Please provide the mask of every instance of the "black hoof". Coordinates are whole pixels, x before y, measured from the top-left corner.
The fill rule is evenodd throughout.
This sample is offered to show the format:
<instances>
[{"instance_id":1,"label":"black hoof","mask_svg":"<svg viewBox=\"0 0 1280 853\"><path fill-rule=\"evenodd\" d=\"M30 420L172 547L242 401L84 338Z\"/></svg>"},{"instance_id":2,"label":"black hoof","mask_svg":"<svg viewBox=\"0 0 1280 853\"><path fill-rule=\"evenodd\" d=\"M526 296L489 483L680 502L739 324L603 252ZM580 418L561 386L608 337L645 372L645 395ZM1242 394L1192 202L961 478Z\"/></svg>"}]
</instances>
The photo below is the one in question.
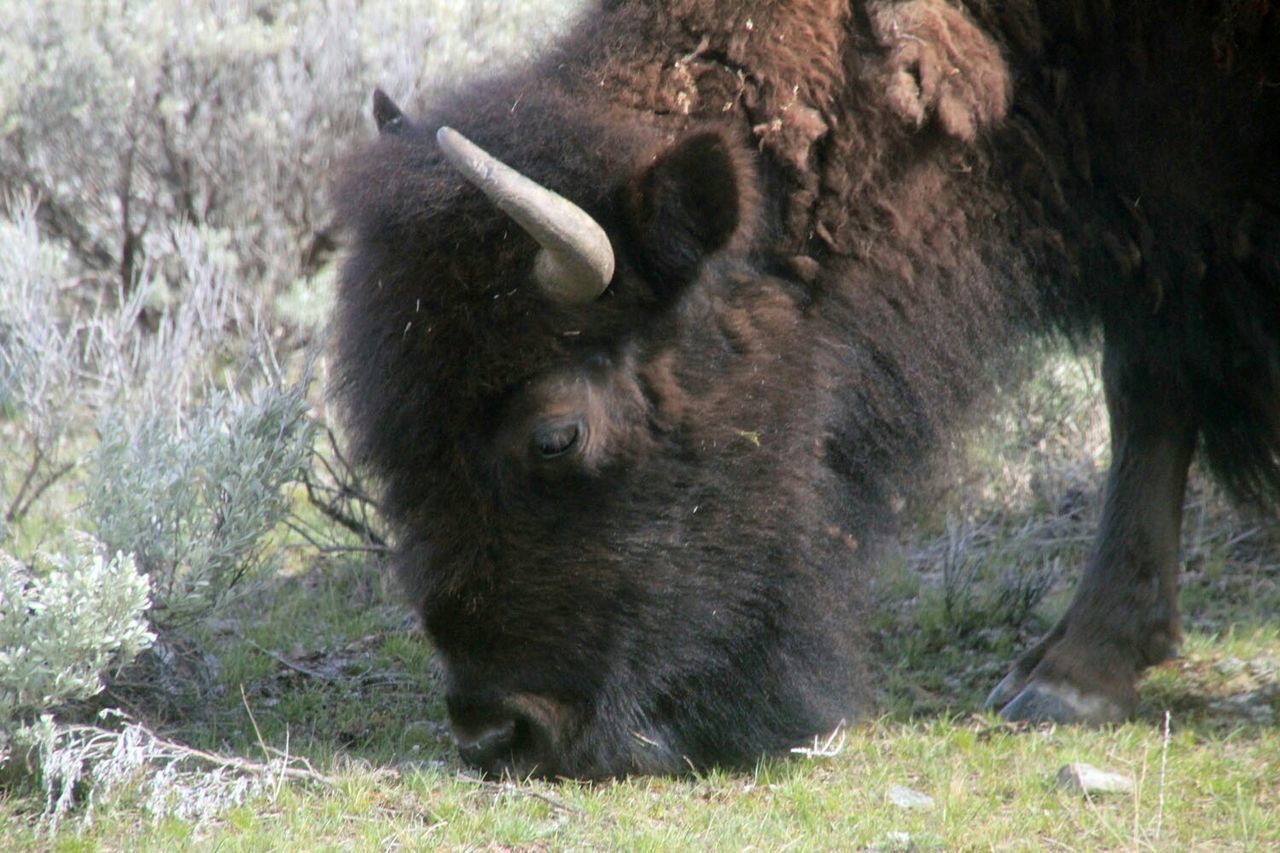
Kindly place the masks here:
<instances>
[{"instance_id":1,"label":"black hoof","mask_svg":"<svg viewBox=\"0 0 1280 853\"><path fill-rule=\"evenodd\" d=\"M1000 716L1006 720L1039 723L1047 722L1098 725L1123 721L1129 714L1129 709L1113 699L1097 694L1086 694L1067 684L1054 684L1033 680L1000 710ZM993 692L993 698L1003 685L1003 681Z\"/></svg>"},{"instance_id":2,"label":"black hoof","mask_svg":"<svg viewBox=\"0 0 1280 853\"><path fill-rule=\"evenodd\" d=\"M987 696L982 706L984 710L999 710L1011 702L1024 688L1027 682L1027 676L1015 670L1006 675Z\"/></svg>"}]
</instances>

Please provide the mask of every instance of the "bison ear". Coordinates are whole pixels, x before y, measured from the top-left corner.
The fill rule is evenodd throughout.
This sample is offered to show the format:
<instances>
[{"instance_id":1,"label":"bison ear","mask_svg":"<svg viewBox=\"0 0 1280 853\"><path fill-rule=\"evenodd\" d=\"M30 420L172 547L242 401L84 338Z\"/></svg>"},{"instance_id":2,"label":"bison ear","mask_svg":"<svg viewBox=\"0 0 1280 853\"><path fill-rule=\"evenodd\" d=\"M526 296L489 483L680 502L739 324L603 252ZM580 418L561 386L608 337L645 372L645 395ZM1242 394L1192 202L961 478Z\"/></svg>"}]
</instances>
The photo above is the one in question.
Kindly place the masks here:
<instances>
[{"instance_id":1,"label":"bison ear","mask_svg":"<svg viewBox=\"0 0 1280 853\"><path fill-rule=\"evenodd\" d=\"M751 219L755 205L755 177L748 151L717 131L694 133L662 153L627 186L625 205L626 227L637 267L661 295L667 295L692 279L707 256L727 247L747 229L743 226Z\"/></svg>"},{"instance_id":2,"label":"bison ear","mask_svg":"<svg viewBox=\"0 0 1280 853\"><path fill-rule=\"evenodd\" d=\"M383 90L376 88L373 97L373 114L377 128L380 134L396 134L403 130L407 124L407 120L401 110Z\"/></svg>"}]
</instances>

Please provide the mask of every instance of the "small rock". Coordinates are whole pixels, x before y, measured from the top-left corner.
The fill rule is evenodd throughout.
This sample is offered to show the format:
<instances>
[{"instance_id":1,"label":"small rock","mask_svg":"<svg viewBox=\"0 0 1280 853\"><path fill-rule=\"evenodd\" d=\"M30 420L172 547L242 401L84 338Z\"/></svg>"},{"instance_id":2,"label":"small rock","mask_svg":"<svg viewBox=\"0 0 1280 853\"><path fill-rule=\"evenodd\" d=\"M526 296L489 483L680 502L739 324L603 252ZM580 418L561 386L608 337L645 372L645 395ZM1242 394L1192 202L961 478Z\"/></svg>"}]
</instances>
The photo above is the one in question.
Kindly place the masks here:
<instances>
[{"instance_id":1,"label":"small rock","mask_svg":"<svg viewBox=\"0 0 1280 853\"><path fill-rule=\"evenodd\" d=\"M1132 778L1126 775L1103 770L1084 763L1073 763L1060 768L1056 778L1056 785L1066 790L1089 795L1121 793L1132 793L1134 786Z\"/></svg>"},{"instance_id":2,"label":"small rock","mask_svg":"<svg viewBox=\"0 0 1280 853\"><path fill-rule=\"evenodd\" d=\"M1246 693L1232 696L1223 699L1209 702L1209 708L1215 711L1246 719L1259 724L1268 724L1275 721L1275 711L1271 706L1268 691L1264 690L1257 690Z\"/></svg>"},{"instance_id":3,"label":"small rock","mask_svg":"<svg viewBox=\"0 0 1280 853\"><path fill-rule=\"evenodd\" d=\"M903 809L920 810L927 810L934 807L934 799L928 795L903 786L893 785L888 790L886 795L889 802L893 805Z\"/></svg>"},{"instance_id":4,"label":"small rock","mask_svg":"<svg viewBox=\"0 0 1280 853\"><path fill-rule=\"evenodd\" d=\"M394 767L394 771L401 776L427 773L433 770L444 770L448 767L447 762L440 760L404 760L397 763Z\"/></svg>"},{"instance_id":5,"label":"small rock","mask_svg":"<svg viewBox=\"0 0 1280 853\"><path fill-rule=\"evenodd\" d=\"M1214 664L1214 668L1221 674L1228 677L1240 674L1246 669L1246 664L1242 660L1233 657L1230 657L1219 660Z\"/></svg>"},{"instance_id":6,"label":"small rock","mask_svg":"<svg viewBox=\"0 0 1280 853\"><path fill-rule=\"evenodd\" d=\"M913 840L908 832L894 831L889 833L879 842L871 846L871 849L879 851L910 851L916 849Z\"/></svg>"},{"instance_id":7,"label":"small rock","mask_svg":"<svg viewBox=\"0 0 1280 853\"><path fill-rule=\"evenodd\" d=\"M1280 675L1280 659L1269 656L1264 656L1252 659L1249 664L1250 671L1254 677L1263 680L1271 680Z\"/></svg>"}]
</instances>

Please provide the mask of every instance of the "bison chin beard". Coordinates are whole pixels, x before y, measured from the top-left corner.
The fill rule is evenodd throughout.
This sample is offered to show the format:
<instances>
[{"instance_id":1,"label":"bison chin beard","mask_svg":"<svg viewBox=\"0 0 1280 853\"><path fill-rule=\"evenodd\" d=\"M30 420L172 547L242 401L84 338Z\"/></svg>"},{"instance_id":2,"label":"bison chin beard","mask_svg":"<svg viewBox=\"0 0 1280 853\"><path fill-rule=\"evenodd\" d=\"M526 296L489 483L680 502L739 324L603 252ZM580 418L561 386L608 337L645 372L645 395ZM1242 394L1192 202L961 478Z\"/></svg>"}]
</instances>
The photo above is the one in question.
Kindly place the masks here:
<instances>
[{"instance_id":1,"label":"bison chin beard","mask_svg":"<svg viewBox=\"0 0 1280 853\"><path fill-rule=\"evenodd\" d=\"M596 694L590 710L575 710L545 698L518 695L503 701L501 723L483 723L451 699L450 715L461 758L487 776L517 778L566 778L600 780L636 774L683 775L716 767L732 769L748 768L767 755L783 754L862 715L863 680L847 659L837 660L840 643L824 646L825 655L807 657L807 666L785 653L763 657L748 652L718 660L714 666L680 675L659 664L645 675L662 685L637 690L637 673L619 673Z\"/></svg>"},{"instance_id":2,"label":"bison chin beard","mask_svg":"<svg viewBox=\"0 0 1280 853\"><path fill-rule=\"evenodd\" d=\"M813 708L761 708L740 702L718 708L719 715L714 718L697 714L667 719L640 712L632 707L603 710L594 721L569 732L546 733L521 720L514 724L511 743L497 752L481 755L459 741L461 757L485 776L516 778L569 778L589 781L623 777L636 774L677 776L718 767L733 769L747 768L765 756L784 753L840 726L847 717Z\"/></svg>"},{"instance_id":3,"label":"bison chin beard","mask_svg":"<svg viewBox=\"0 0 1280 853\"><path fill-rule=\"evenodd\" d=\"M584 732L579 748L567 751L562 769L554 775L594 778L639 774L682 775L718 767L730 769L750 768L762 758L786 753L860 715L861 709L852 700L852 684L841 690L830 678L822 680L822 690L801 689L798 683L772 690L765 687L776 680L762 673L752 677L728 671L707 674L694 686L698 694L674 693L661 696L653 708L643 712L627 706L602 715L597 725Z\"/></svg>"}]
</instances>

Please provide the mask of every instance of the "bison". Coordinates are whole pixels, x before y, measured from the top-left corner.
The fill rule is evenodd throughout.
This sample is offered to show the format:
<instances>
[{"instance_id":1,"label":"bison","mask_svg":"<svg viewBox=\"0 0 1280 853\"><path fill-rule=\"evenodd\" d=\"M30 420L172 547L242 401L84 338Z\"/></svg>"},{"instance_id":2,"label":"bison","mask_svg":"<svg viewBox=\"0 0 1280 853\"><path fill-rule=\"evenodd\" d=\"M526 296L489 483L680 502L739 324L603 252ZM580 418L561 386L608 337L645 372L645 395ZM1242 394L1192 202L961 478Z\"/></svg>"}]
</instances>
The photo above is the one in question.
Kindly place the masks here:
<instances>
[{"instance_id":1,"label":"bison","mask_svg":"<svg viewBox=\"0 0 1280 853\"><path fill-rule=\"evenodd\" d=\"M375 93L377 139L352 155L336 183L336 206L349 243L335 314L337 389L355 450L377 476L397 539L394 563L441 661L449 719L462 759L486 772L597 777L741 764L806 740L867 708L864 619L878 546L937 448L987 390L1014 343L1034 334L1102 335L1113 454L1100 531L1075 599L1051 633L1017 660L989 700L1007 719L1097 722L1121 719L1134 709L1136 677L1176 649L1179 532L1188 465L1197 451L1235 497L1267 508L1280 497L1280 8L1267 0L897 0L603 0L562 42L527 67L437 94L414 116Z\"/></svg>"}]
</instances>

